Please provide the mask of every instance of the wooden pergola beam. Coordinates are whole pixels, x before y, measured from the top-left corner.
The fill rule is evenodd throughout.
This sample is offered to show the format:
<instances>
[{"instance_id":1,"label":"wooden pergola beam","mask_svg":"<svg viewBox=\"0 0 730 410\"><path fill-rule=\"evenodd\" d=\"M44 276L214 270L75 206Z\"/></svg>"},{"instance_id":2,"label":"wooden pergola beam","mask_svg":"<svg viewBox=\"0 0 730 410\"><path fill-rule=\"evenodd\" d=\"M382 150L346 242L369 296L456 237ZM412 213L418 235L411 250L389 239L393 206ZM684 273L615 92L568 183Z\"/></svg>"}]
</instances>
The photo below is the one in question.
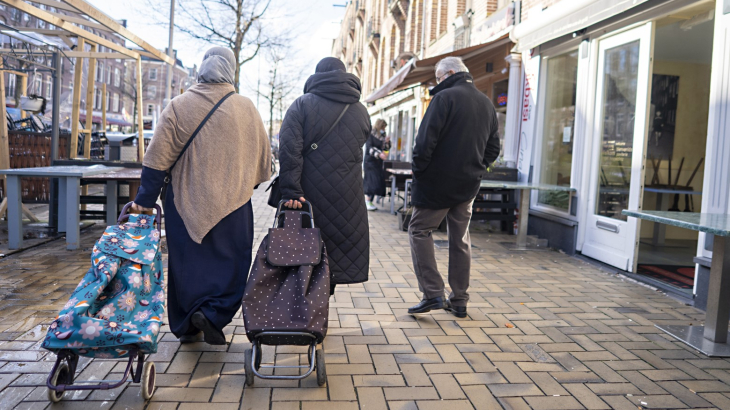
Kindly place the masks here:
<instances>
[{"instance_id":1,"label":"wooden pergola beam","mask_svg":"<svg viewBox=\"0 0 730 410\"><path fill-rule=\"evenodd\" d=\"M74 12L78 12L76 9L70 6L56 0L34 0L34 2L58 9Z\"/></svg>"},{"instance_id":2,"label":"wooden pergola beam","mask_svg":"<svg viewBox=\"0 0 730 410\"><path fill-rule=\"evenodd\" d=\"M86 115L85 128L88 132L84 140L83 155L85 159L90 159L90 154L92 134L93 124L93 111L95 98L96 64L96 59L92 58L88 58L89 63L88 67L87 82L86 105ZM90 52L95 53L97 49L97 45L92 45Z\"/></svg>"},{"instance_id":3,"label":"wooden pergola beam","mask_svg":"<svg viewBox=\"0 0 730 410\"><path fill-rule=\"evenodd\" d=\"M156 58L174 66L175 61L166 54L154 47L110 17L84 0L61 0L65 3L77 9L82 13L95 20L109 29L141 47L146 51L152 54Z\"/></svg>"},{"instance_id":4,"label":"wooden pergola beam","mask_svg":"<svg viewBox=\"0 0 730 410\"><path fill-rule=\"evenodd\" d=\"M78 157L78 141L79 127L80 107L81 87L81 83L83 67L83 58L77 58L74 67L74 78L73 89L72 106L71 127L70 150L69 159L74 159ZM78 49L83 51L85 48L85 40L81 37L79 40Z\"/></svg>"},{"instance_id":5,"label":"wooden pergola beam","mask_svg":"<svg viewBox=\"0 0 730 410\"><path fill-rule=\"evenodd\" d=\"M42 10L21 0L0 0L0 1L32 16L51 24L79 37L121 53L133 58L138 58L140 54L135 51L122 46L94 34L77 26L72 23L44 10Z\"/></svg>"},{"instance_id":6,"label":"wooden pergola beam","mask_svg":"<svg viewBox=\"0 0 730 410\"><path fill-rule=\"evenodd\" d=\"M117 53L100 52L80 51L63 51L63 56L70 58L84 58L107 59L128 59L137 60L128 56ZM9 54L13 53L20 57L32 57L47 56L51 53L32 52L28 52L22 49L4 49L0 49L0 54Z\"/></svg>"}]
</instances>

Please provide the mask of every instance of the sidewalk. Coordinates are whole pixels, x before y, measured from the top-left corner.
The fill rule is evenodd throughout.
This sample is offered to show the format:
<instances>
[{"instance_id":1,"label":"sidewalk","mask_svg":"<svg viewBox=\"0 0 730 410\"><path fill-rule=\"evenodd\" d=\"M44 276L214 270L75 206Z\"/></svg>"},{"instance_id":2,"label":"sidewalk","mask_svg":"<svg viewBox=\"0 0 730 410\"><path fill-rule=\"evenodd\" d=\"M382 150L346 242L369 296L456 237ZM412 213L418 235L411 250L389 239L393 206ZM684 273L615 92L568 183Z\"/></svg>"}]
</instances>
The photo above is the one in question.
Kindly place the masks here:
<instances>
[{"instance_id":1,"label":"sidewalk","mask_svg":"<svg viewBox=\"0 0 730 410\"><path fill-rule=\"evenodd\" d=\"M49 406L45 389L19 386L44 383L55 356L39 349L48 322L55 316L89 266L90 248L103 230L99 226L84 232L82 250L66 252L63 241L55 241L0 260L0 409L78 409L283 410L418 409L422 410L499 409L568 409L713 408L730 409L730 360L710 359L673 340L653 326L660 323L699 324L705 314L644 286L603 272L580 260L552 251L509 251L500 244L514 238L475 230L469 318L457 319L443 311L413 318L405 310L419 301L420 295L412 269L407 234L397 230L397 218L383 211L371 213L371 273L369 283L339 287L330 306L330 327L325 346L329 385L318 389L314 375L301 382L256 380L255 388L244 388L243 351L249 347L240 315L225 331L232 344L216 348L202 343L180 346L173 335L163 332L158 353L152 358L158 367L157 390L149 404L141 399L139 386L132 384L115 390L69 393L59 405ZM120 362L81 359L82 379L119 379L123 369ZM306 363L306 349L286 347L265 347L263 362L282 364ZM274 212L265 205L266 193L259 189L253 200L257 219L256 244L264 237ZM436 254L445 271L448 251L439 249Z\"/></svg>"}]
</instances>

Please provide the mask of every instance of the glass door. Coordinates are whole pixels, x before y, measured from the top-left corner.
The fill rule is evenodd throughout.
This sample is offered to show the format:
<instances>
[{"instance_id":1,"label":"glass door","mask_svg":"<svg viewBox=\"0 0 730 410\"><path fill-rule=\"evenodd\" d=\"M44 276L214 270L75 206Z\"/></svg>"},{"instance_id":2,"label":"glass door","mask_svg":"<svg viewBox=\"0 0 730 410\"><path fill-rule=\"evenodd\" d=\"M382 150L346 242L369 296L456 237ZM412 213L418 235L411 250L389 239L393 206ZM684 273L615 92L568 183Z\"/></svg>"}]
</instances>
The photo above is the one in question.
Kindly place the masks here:
<instances>
[{"instance_id":1,"label":"glass door","mask_svg":"<svg viewBox=\"0 0 730 410\"><path fill-rule=\"evenodd\" d=\"M641 209L644 175L644 161L646 145L648 99L651 74L651 60L654 23L648 23L639 27L599 40L596 85L596 103L592 134L593 145L591 179L586 220L583 254L623 270L634 272L638 243L639 220L621 215L623 209Z\"/></svg>"}]
</instances>

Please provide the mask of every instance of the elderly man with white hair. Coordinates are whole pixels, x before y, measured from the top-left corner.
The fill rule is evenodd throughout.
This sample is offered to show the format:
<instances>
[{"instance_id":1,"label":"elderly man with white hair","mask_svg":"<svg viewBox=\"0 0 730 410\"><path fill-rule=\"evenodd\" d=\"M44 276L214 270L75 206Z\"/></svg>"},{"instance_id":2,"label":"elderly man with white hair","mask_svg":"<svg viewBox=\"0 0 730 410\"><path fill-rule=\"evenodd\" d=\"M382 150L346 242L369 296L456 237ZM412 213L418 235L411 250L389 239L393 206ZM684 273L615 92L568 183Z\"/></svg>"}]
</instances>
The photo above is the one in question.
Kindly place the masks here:
<instances>
[{"instance_id":1,"label":"elderly man with white hair","mask_svg":"<svg viewBox=\"0 0 730 410\"><path fill-rule=\"evenodd\" d=\"M412 314L423 313L438 309L450 310L456 317L466 318L471 260L471 247L469 229L473 203L489 165L499 156L500 148L496 111L491 101L473 85L473 78L459 57L447 57L437 63L435 75L438 85L431 90L432 99L419 128L414 149L412 165L413 173L413 201L414 206L409 232L414 268L424 300L407 311ZM445 285L436 263L432 233L444 219L448 222L449 262L448 279L451 290L449 300L444 299Z\"/></svg>"}]
</instances>

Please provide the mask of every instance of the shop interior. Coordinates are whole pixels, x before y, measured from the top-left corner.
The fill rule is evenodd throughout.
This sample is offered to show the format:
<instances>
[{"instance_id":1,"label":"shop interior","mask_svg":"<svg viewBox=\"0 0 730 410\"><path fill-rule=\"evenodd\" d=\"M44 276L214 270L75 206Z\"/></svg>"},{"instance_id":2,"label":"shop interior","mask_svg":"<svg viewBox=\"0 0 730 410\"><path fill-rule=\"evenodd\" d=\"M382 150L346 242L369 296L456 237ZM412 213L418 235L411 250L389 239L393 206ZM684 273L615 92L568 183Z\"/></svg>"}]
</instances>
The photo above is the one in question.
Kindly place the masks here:
<instances>
[{"instance_id":1,"label":"shop interior","mask_svg":"<svg viewBox=\"0 0 730 410\"><path fill-rule=\"evenodd\" d=\"M643 205L644 210L664 210L688 212L700 212L701 205L710 93L710 82L715 2L710 1L695 4L656 21L653 67L649 110ZM637 272L649 281L670 287L691 297L694 285L695 267L693 260L697 250L698 232L644 221L641 225Z\"/></svg>"}]
</instances>

